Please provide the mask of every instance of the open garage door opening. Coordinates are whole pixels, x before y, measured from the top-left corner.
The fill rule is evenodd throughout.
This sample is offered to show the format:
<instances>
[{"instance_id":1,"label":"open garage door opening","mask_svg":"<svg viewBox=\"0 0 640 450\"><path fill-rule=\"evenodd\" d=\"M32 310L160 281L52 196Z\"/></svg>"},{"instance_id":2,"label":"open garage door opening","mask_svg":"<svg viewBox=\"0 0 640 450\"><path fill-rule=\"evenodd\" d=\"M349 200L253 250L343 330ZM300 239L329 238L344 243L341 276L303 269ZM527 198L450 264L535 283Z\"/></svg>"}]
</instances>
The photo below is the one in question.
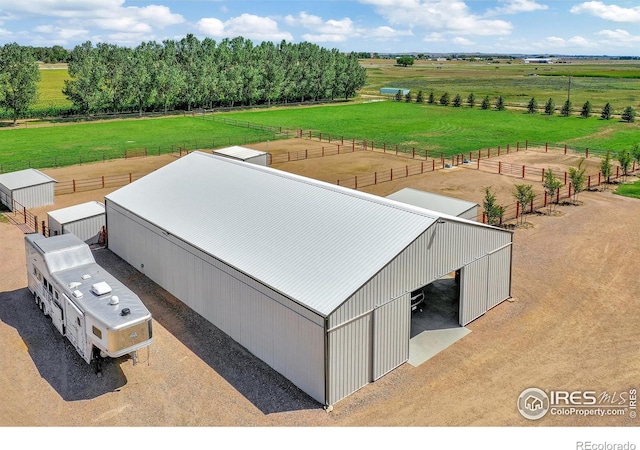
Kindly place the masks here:
<instances>
[{"instance_id":1,"label":"open garage door opening","mask_svg":"<svg viewBox=\"0 0 640 450\"><path fill-rule=\"evenodd\" d=\"M411 328L409 350L409 363L414 366L418 366L469 333L468 329L460 325L460 269L417 290L412 292Z\"/></svg>"}]
</instances>

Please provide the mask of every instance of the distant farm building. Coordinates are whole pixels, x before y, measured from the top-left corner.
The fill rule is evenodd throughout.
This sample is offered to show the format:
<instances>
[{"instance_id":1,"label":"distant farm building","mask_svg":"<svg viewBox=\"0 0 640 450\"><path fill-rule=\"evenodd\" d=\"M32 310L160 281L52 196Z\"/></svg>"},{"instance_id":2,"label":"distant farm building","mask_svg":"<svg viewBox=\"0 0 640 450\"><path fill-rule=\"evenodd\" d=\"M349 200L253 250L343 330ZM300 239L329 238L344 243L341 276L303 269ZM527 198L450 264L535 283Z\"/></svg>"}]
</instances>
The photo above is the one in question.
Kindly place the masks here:
<instances>
[{"instance_id":1,"label":"distant farm building","mask_svg":"<svg viewBox=\"0 0 640 450\"><path fill-rule=\"evenodd\" d=\"M409 361L412 320L412 293L455 271L457 319L462 327L511 296L512 232L309 178L213 154L196 151L105 196L109 249L161 286L320 403L330 406Z\"/></svg>"},{"instance_id":2,"label":"distant farm building","mask_svg":"<svg viewBox=\"0 0 640 450\"><path fill-rule=\"evenodd\" d=\"M61 234L72 233L88 244L94 244L99 243L103 229L106 225L105 214L105 208L102 203L95 201L84 203L52 211L47 212L49 232L50 236Z\"/></svg>"},{"instance_id":3,"label":"distant farm building","mask_svg":"<svg viewBox=\"0 0 640 450\"><path fill-rule=\"evenodd\" d=\"M552 58L524 58L522 63L529 64L552 64L554 63L554 59Z\"/></svg>"},{"instance_id":4,"label":"distant farm building","mask_svg":"<svg viewBox=\"0 0 640 450\"><path fill-rule=\"evenodd\" d=\"M388 88L382 88L380 89L380 93L386 95L396 95L400 90L401 94L401 95L405 96L410 93L409 89L396 88L392 88L386 87Z\"/></svg>"},{"instance_id":5,"label":"distant farm building","mask_svg":"<svg viewBox=\"0 0 640 450\"><path fill-rule=\"evenodd\" d=\"M6 206L12 211L23 208L35 208L54 204L54 185L57 181L41 172L35 169L27 169L19 171L0 174L0 202Z\"/></svg>"},{"instance_id":6,"label":"distant farm building","mask_svg":"<svg viewBox=\"0 0 640 450\"><path fill-rule=\"evenodd\" d=\"M429 192L409 188L405 188L385 197L390 199L415 206L466 219L473 220L477 219L479 204Z\"/></svg>"}]
</instances>

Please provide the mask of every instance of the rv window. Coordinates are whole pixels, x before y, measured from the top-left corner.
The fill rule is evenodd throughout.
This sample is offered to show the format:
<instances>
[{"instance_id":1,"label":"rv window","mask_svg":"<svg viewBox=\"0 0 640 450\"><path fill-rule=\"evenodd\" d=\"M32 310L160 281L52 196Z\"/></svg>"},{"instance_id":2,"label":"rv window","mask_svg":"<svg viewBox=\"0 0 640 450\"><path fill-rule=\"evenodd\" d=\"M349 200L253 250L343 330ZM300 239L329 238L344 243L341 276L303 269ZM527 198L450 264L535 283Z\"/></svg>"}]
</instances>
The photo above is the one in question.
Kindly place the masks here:
<instances>
[{"instance_id":1,"label":"rv window","mask_svg":"<svg viewBox=\"0 0 640 450\"><path fill-rule=\"evenodd\" d=\"M55 299L59 299L59 296L58 291L55 291Z\"/></svg>"},{"instance_id":2,"label":"rv window","mask_svg":"<svg viewBox=\"0 0 640 450\"><path fill-rule=\"evenodd\" d=\"M52 284L50 282L48 287L49 289L49 293L52 294L53 292Z\"/></svg>"},{"instance_id":3,"label":"rv window","mask_svg":"<svg viewBox=\"0 0 640 450\"><path fill-rule=\"evenodd\" d=\"M35 266L34 265L33 272L34 276L37 276L37 270Z\"/></svg>"},{"instance_id":4,"label":"rv window","mask_svg":"<svg viewBox=\"0 0 640 450\"><path fill-rule=\"evenodd\" d=\"M102 339L102 331L94 326L92 328L93 334L99 338L100 339Z\"/></svg>"},{"instance_id":5,"label":"rv window","mask_svg":"<svg viewBox=\"0 0 640 450\"><path fill-rule=\"evenodd\" d=\"M46 278L44 278L44 285L46 289L48 286L48 282Z\"/></svg>"},{"instance_id":6,"label":"rv window","mask_svg":"<svg viewBox=\"0 0 640 450\"><path fill-rule=\"evenodd\" d=\"M77 318L77 325L80 326L81 326L80 318L78 316Z\"/></svg>"},{"instance_id":7,"label":"rv window","mask_svg":"<svg viewBox=\"0 0 640 450\"><path fill-rule=\"evenodd\" d=\"M38 270L37 276L39 281L42 282L42 276L40 272Z\"/></svg>"}]
</instances>

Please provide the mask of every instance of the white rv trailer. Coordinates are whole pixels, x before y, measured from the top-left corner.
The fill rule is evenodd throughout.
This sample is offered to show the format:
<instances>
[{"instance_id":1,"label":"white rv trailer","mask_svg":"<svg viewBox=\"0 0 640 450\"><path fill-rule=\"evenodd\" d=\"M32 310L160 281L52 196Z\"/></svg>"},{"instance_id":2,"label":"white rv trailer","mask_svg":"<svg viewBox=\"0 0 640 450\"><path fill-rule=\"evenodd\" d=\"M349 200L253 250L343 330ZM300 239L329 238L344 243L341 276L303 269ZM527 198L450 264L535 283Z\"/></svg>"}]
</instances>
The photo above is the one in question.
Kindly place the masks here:
<instances>
[{"instance_id":1,"label":"white rv trailer","mask_svg":"<svg viewBox=\"0 0 640 450\"><path fill-rule=\"evenodd\" d=\"M30 234L25 236L28 277L28 286L38 306L45 315L50 317L54 325L72 344L87 363L94 362L99 374L103 358L116 358L130 353L135 364L137 360L137 351L152 344L152 317L140 298L104 269L96 263L88 245L72 233L48 237L38 234Z\"/></svg>"}]
</instances>

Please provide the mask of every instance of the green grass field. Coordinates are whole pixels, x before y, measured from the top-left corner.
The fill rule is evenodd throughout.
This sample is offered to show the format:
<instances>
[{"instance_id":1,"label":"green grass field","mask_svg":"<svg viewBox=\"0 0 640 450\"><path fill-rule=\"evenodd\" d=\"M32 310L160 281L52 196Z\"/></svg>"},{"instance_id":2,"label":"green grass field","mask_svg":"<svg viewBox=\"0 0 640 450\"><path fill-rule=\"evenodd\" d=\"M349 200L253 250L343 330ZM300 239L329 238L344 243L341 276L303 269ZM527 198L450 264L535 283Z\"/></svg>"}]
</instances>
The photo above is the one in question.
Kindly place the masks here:
<instances>
[{"instance_id":1,"label":"green grass field","mask_svg":"<svg viewBox=\"0 0 640 450\"><path fill-rule=\"evenodd\" d=\"M414 95L421 89L426 97L432 90L437 100L446 91L452 98L459 93L464 101L470 93L474 94L478 102L486 95L492 98L502 95L509 106L525 107L533 96L541 109L549 98L553 99L558 110L569 97L574 110L579 111L585 102L589 101L598 112L609 101L618 114L627 106L633 106L638 109L640 102L640 65L637 61L575 60L562 64L524 64L518 59L509 64L504 60L498 64L478 61L474 62L464 61L417 61L412 67L397 67L392 60L364 60L360 62L367 70L367 84L360 93L370 95L379 95L380 87L395 87L411 89ZM571 77L571 85L569 90L569 77Z\"/></svg>"},{"instance_id":2,"label":"green grass field","mask_svg":"<svg viewBox=\"0 0 640 450\"><path fill-rule=\"evenodd\" d=\"M33 105L33 109L42 109L55 107L62 108L71 107L72 103L61 93L64 86L64 80L69 79L69 76L65 66L40 70L40 80L38 86L38 97L37 102Z\"/></svg>"},{"instance_id":3,"label":"green grass field","mask_svg":"<svg viewBox=\"0 0 640 450\"><path fill-rule=\"evenodd\" d=\"M0 173L32 167L51 167L77 164L81 162L96 161L107 159L122 158L126 150L147 149L149 154L161 154L168 153L181 147L191 150L199 148L215 148L277 139L273 133L249 128L231 126L198 117L181 116L171 118L118 120L96 123L83 123L29 128L5 129L0 131Z\"/></svg>"},{"instance_id":4,"label":"green grass field","mask_svg":"<svg viewBox=\"0 0 640 450\"><path fill-rule=\"evenodd\" d=\"M362 62L369 72L368 84L355 101L340 105L264 109L215 114L247 122L291 129L313 130L337 137L351 138L408 149L436 151L450 155L519 143L563 145L582 150L587 147L593 151L624 151L640 141L640 122L622 123L618 119L600 120L595 99L611 101L613 105L640 101L640 68L637 62L618 62L609 65L599 62L531 66L515 62L496 64L460 62L421 62L414 67L400 68L385 60L367 60ZM210 120L183 116L170 118L117 120L101 123L85 123L0 130L0 171L6 172L31 166L43 167L122 157L127 149L147 148L151 154L170 152L172 147L209 148L275 139L272 133L246 128L230 126ZM459 92L466 99L466 92L474 92L479 103L482 95L503 95L507 99L520 97L525 105L531 96L537 96L541 108L549 95L559 95L555 105L562 106L568 75L572 75L572 98L575 104L588 97L594 104L594 114L591 118L548 116L541 113L531 114L512 108L506 111L484 110L473 108L386 101L368 102L384 86L401 87L448 90L452 96ZM68 75L65 69L41 69L39 106L46 107L65 105L66 100L60 91ZM536 70L540 73L547 71L549 76L528 76Z\"/></svg>"},{"instance_id":5,"label":"green grass field","mask_svg":"<svg viewBox=\"0 0 640 450\"><path fill-rule=\"evenodd\" d=\"M597 117L585 119L578 117L549 116L510 110L502 111L472 108L385 101L334 106L241 112L228 114L233 118L261 124L296 129L315 130L338 137L353 138L419 149L434 150L448 155L464 153L484 148L511 145L528 140L530 143L562 145L566 144L573 148L616 151L627 148L640 140L640 123L624 123L617 120L602 120Z\"/></svg>"},{"instance_id":6,"label":"green grass field","mask_svg":"<svg viewBox=\"0 0 640 450\"><path fill-rule=\"evenodd\" d=\"M640 199L640 180L632 184L623 184L618 187L614 192L616 194L629 197L636 198Z\"/></svg>"}]
</instances>

